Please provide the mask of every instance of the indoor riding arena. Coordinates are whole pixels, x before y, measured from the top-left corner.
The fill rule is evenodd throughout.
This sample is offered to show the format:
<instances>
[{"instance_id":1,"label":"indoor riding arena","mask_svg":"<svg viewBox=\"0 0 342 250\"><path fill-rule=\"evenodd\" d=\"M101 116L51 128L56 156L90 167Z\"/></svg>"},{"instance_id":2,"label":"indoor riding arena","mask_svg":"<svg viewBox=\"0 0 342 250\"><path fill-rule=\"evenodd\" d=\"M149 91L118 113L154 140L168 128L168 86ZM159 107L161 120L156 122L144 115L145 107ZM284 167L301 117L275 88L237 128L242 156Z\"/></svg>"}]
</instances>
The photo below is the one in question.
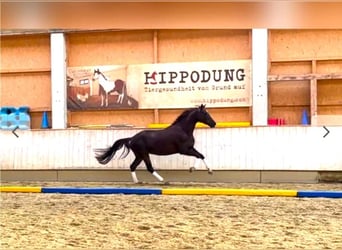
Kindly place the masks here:
<instances>
[{"instance_id":1,"label":"indoor riding arena","mask_svg":"<svg viewBox=\"0 0 342 250\"><path fill-rule=\"evenodd\" d=\"M127 2L1 3L0 160L0 249L335 249L342 249L342 38L342 3L296 2L267 3L256 1L234 2Z\"/></svg>"}]
</instances>

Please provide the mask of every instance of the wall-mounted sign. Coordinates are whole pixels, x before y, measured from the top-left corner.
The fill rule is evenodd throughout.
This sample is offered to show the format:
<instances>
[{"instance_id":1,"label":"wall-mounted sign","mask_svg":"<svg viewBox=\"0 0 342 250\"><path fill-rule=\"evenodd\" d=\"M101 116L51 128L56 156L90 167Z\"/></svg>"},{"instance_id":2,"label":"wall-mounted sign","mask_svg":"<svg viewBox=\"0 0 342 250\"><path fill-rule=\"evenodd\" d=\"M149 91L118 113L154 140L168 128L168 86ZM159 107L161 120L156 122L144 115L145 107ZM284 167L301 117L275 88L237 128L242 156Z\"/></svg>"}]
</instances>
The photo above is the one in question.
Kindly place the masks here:
<instances>
[{"instance_id":1,"label":"wall-mounted sign","mask_svg":"<svg viewBox=\"0 0 342 250\"><path fill-rule=\"evenodd\" d=\"M127 65L76 67L68 68L68 108L72 110L79 109L103 109L130 108L134 109L175 108L186 108L195 106L204 103L209 107L234 107L251 106L251 60L236 60L232 61L220 61L158 64Z\"/></svg>"}]
</instances>

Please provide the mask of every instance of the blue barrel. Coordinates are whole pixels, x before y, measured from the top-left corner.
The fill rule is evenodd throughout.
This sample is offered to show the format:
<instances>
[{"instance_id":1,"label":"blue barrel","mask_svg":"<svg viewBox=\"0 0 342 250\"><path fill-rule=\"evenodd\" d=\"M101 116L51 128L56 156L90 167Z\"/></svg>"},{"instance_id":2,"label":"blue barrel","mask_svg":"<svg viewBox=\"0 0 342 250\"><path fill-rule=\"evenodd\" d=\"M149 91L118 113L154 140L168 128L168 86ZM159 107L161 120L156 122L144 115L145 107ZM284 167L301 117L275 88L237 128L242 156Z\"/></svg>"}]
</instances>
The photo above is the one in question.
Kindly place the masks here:
<instances>
[{"instance_id":1,"label":"blue barrel","mask_svg":"<svg viewBox=\"0 0 342 250\"><path fill-rule=\"evenodd\" d=\"M31 125L30 121L31 121L29 113L29 107L27 106L22 106L18 108L19 118L19 125L18 123L19 129L30 129Z\"/></svg>"},{"instance_id":2,"label":"blue barrel","mask_svg":"<svg viewBox=\"0 0 342 250\"><path fill-rule=\"evenodd\" d=\"M7 107L1 107L0 110L0 129L6 129L7 127L7 122L8 118L7 115L8 117L7 111Z\"/></svg>"},{"instance_id":3,"label":"blue barrel","mask_svg":"<svg viewBox=\"0 0 342 250\"><path fill-rule=\"evenodd\" d=\"M19 127L19 112L17 108L13 107L8 107L8 122L7 120L8 128L9 130L13 130L17 127Z\"/></svg>"},{"instance_id":4,"label":"blue barrel","mask_svg":"<svg viewBox=\"0 0 342 250\"><path fill-rule=\"evenodd\" d=\"M0 125L1 129L8 130L12 130L16 128L19 124L19 116L16 108L15 107L11 107L7 106L9 107L2 107L1 110L1 118Z\"/></svg>"}]
</instances>

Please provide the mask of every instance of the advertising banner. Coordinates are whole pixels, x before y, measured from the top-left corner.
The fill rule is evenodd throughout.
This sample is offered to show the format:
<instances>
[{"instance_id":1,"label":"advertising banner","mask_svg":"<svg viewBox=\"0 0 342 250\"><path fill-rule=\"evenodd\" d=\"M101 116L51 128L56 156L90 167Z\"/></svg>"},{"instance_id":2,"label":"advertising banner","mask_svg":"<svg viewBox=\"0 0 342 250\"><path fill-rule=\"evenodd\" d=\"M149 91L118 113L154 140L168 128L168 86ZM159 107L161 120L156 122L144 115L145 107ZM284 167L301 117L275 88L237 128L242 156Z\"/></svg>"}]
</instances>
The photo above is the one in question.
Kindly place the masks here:
<instances>
[{"instance_id":1,"label":"advertising banner","mask_svg":"<svg viewBox=\"0 0 342 250\"><path fill-rule=\"evenodd\" d=\"M129 65L97 66L86 67L68 68L68 109L74 110L81 109L114 109L118 108L131 109L150 109L187 108L202 104L205 104L209 107L240 107L251 106L251 60L234 60L230 61L220 61L200 62L153 64Z\"/></svg>"}]
</instances>

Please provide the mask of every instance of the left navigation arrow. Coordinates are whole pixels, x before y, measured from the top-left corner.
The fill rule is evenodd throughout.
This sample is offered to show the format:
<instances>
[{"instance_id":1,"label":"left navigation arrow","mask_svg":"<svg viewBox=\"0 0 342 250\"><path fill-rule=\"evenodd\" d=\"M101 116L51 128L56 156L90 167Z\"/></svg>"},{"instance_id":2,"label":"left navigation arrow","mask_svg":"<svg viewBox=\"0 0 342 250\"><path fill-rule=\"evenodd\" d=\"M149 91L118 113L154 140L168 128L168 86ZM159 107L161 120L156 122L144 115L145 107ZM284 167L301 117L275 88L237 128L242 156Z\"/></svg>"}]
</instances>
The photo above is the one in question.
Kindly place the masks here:
<instances>
[{"instance_id":1,"label":"left navigation arrow","mask_svg":"<svg viewBox=\"0 0 342 250\"><path fill-rule=\"evenodd\" d=\"M20 127L16 126L14 129L13 131L12 129L12 133L18 138L19 136L14 132Z\"/></svg>"}]
</instances>

